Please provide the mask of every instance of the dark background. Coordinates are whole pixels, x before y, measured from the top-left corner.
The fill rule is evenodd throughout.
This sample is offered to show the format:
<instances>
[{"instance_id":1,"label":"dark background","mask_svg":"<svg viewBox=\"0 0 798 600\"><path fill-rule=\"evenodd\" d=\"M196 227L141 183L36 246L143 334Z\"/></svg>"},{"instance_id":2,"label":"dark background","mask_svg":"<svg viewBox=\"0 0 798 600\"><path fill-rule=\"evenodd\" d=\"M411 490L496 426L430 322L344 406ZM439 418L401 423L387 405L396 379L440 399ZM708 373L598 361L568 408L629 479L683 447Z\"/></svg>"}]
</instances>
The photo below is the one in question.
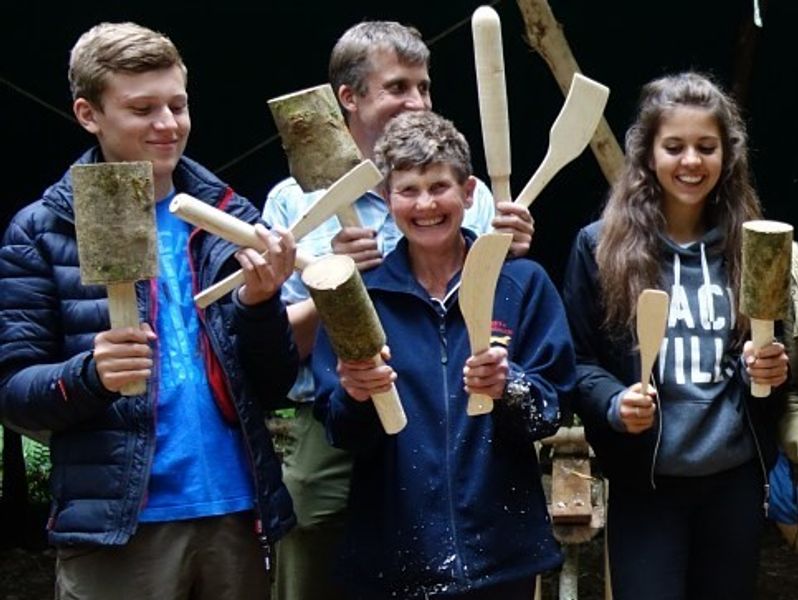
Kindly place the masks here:
<instances>
[{"instance_id":1,"label":"dark background","mask_svg":"<svg viewBox=\"0 0 798 600\"><path fill-rule=\"evenodd\" d=\"M479 124L470 22L472 11L485 2L461 0L408 0L396 3L341 0L326 2L295 0L291 2L218 2L208 6L185 2L133 3L64 3L54 8L32 0L4 8L1 25L0 112L3 149L0 226L23 205L37 198L93 140L71 118L71 104L66 77L68 51L82 32L99 21L133 20L170 35L181 51L188 66L193 129L187 153L212 169L259 206L269 188L286 175L287 167L266 102L269 98L326 81L327 55L340 33L360 19L393 19L419 27L431 47L434 109L452 119L471 141L476 173L486 179ZM619 140L631 120L641 83L668 72L693 68L713 73L725 86L738 90L749 127L754 178L768 217L795 223L796 153L796 21L798 6L793 0L760 0L765 28L753 28L753 0L691 0L651 1L549 0L583 72L612 89L605 117ZM493 3L502 20L512 139L513 193L518 193L542 159L548 144L548 131L564 100L545 62L525 44L523 18L514 0ZM589 149L554 179L531 208L538 227L531 254L545 265L558 284L574 232L599 214L608 187Z\"/></svg>"}]
</instances>

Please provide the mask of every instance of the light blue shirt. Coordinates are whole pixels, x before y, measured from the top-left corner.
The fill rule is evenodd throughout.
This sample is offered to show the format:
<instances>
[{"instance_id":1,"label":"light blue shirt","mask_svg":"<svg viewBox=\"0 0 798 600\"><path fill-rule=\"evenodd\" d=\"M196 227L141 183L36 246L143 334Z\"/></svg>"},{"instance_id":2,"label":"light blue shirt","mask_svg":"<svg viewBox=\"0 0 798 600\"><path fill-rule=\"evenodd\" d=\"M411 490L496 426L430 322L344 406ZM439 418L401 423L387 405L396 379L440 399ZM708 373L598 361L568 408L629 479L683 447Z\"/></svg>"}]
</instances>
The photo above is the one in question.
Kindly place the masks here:
<instances>
[{"instance_id":1,"label":"light blue shirt","mask_svg":"<svg viewBox=\"0 0 798 600\"><path fill-rule=\"evenodd\" d=\"M293 178L288 178L277 184L268 194L263 213L264 220L271 227L275 225L289 228L302 213L323 194L324 190L305 194ZM393 250L402 234L396 225L385 200L375 193L367 192L353 204L363 227L374 229L379 250L384 255ZM479 234L490 231L495 212L494 202L490 191L484 182L477 180L472 206L465 212L463 226ZM296 246L314 257L332 253L331 240L342 229L336 217L332 217L300 240ZM312 402L314 398L313 380L308 358L302 364L295 384L287 395L294 402ZM282 299L287 304L297 303L310 297L297 272L282 286Z\"/></svg>"}]
</instances>

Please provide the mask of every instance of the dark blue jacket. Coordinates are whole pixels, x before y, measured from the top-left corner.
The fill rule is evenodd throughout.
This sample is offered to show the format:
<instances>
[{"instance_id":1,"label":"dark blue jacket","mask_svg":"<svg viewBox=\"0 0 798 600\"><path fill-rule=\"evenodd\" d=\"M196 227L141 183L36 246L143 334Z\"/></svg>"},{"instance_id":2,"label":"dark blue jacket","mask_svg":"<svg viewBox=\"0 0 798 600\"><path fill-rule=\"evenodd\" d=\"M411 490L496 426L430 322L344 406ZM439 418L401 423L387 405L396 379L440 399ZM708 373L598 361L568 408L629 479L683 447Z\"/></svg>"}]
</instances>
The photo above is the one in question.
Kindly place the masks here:
<instances>
[{"instance_id":1,"label":"dark blue jacket","mask_svg":"<svg viewBox=\"0 0 798 600\"><path fill-rule=\"evenodd\" d=\"M31 430L52 430L51 444L53 508L49 526L52 544L125 544L136 529L139 509L145 498L155 442L156 385L149 385L145 396L123 397L105 390L97 375L92 354L94 335L110 328L105 287L81 285L74 225L71 179L68 173L45 192L43 198L21 210L8 226L0 253L0 415L4 423ZM218 404L227 418L239 420L253 466L261 543L266 547L291 527L295 520L289 495L281 481L280 465L264 422L264 407L283 399L296 374L297 357L285 310L278 298L248 309L233 301L233 293L200 314L208 374ZM177 192L186 192L250 223L259 220L258 210L197 163L183 157L178 164L173 178ZM191 233L188 250L196 289L201 289L238 268L233 245L198 230ZM154 324L156 303L154 281L136 284L141 319ZM86 153L78 162L89 163L101 160L97 148Z\"/></svg>"},{"instance_id":2,"label":"dark blue jacket","mask_svg":"<svg viewBox=\"0 0 798 600\"><path fill-rule=\"evenodd\" d=\"M637 435L616 431L610 424L607 416L612 398L640 379L640 363L636 340L628 332L611 336L600 325L604 319L601 298L601 292L595 255L601 224L596 222L580 230L574 243L565 277L563 295L577 355L577 392L574 396L574 408L584 424L587 439L595 451L602 470L615 485L639 489L651 489L655 483L653 475L657 449L663 427L668 427L658 417L655 426ZM778 392L768 399L755 399L745 390L742 415L747 427L754 435L755 452L763 470L763 484L766 479L766 470L775 460L775 424L783 403ZM739 374L735 373L731 385L746 386ZM739 352L733 356L739 361Z\"/></svg>"},{"instance_id":3,"label":"dark blue jacket","mask_svg":"<svg viewBox=\"0 0 798 600\"><path fill-rule=\"evenodd\" d=\"M561 399L574 384L574 357L561 300L541 266L526 259L506 262L499 277L493 314L493 340L508 347L514 401L497 400L492 413L474 418L467 415L462 369L471 349L457 299L459 275L452 280L445 302L433 301L411 274L404 238L381 266L364 276L393 354L389 362L399 376L396 385L408 418L407 428L394 436L384 434L371 402L357 403L340 386L335 371L336 361L326 335L321 334L312 354L317 388L316 416L324 420L333 445L353 451L354 463L346 540L339 569L349 586L364 598L411 598L434 592L458 593L519 579L557 567L562 559L552 533L533 442L558 430Z\"/></svg>"}]
</instances>

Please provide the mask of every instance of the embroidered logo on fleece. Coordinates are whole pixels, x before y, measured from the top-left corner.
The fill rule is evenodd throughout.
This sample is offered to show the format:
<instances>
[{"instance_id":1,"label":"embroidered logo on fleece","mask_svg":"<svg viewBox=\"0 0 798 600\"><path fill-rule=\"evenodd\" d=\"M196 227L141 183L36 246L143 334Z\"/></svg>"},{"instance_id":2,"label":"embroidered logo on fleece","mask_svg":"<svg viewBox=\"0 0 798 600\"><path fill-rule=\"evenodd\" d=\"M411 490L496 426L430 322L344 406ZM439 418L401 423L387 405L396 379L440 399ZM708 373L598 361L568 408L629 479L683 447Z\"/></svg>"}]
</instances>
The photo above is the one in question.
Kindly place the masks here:
<instances>
[{"instance_id":1,"label":"embroidered logo on fleece","mask_svg":"<svg viewBox=\"0 0 798 600\"><path fill-rule=\"evenodd\" d=\"M494 320L491 324L491 330L490 345L492 346L496 345L508 348L511 342L513 331L502 321Z\"/></svg>"}]
</instances>

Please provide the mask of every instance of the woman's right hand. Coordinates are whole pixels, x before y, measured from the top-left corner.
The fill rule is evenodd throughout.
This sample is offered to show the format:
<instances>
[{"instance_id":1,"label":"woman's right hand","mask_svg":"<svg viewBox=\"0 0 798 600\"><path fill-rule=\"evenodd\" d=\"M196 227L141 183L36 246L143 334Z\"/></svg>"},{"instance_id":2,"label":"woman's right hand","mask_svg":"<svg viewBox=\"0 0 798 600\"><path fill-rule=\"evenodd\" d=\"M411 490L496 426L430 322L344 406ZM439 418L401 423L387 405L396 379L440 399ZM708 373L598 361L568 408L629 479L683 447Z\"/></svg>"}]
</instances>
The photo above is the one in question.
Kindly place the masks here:
<instances>
[{"instance_id":1,"label":"woman's right hand","mask_svg":"<svg viewBox=\"0 0 798 600\"><path fill-rule=\"evenodd\" d=\"M621 399L619 406L619 415L628 433L637 434L641 433L649 429L653 426L656 409L655 399L656 395L655 391L649 386L647 394L642 394L642 384L638 382L626 390Z\"/></svg>"},{"instance_id":2,"label":"woman's right hand","mask_svg":"<svg viewBox=\"0 0 798 600\"><path fill-rule=\"evenodd\" d=\"M337 370L341 385L350 396L357 401L364 402L370 399L373 394L389 391L397 376L393 369L384 363L380 364L375 358L358 361L352 361L338 360ZM384 346L380 354L383 361L390 359L390 352L387 346Z\"/></svg>"}]
</instances>

